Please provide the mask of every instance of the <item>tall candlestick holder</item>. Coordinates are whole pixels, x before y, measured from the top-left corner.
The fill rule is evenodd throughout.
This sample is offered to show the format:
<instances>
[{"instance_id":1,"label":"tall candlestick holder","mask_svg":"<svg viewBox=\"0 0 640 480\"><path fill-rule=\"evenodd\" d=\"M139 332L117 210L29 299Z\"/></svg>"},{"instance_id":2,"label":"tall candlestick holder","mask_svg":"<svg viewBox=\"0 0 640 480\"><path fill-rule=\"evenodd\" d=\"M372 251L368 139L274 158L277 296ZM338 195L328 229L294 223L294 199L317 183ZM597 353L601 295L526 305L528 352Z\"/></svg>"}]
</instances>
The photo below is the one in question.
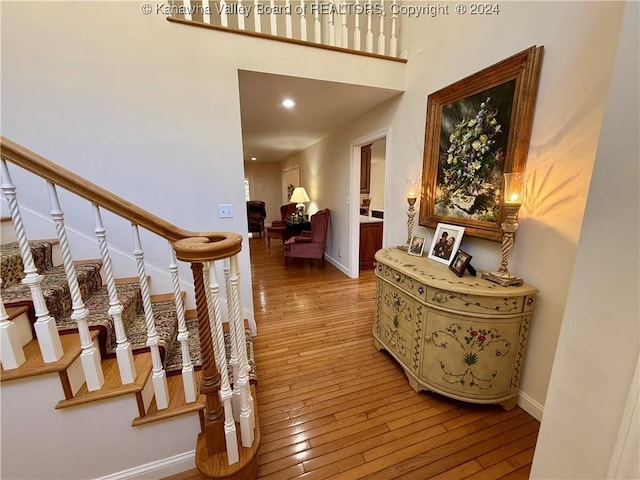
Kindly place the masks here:
<instances>
[{"instance_id":1,"label":"tall candlestick holder","mask_svg":"<svg viewBox=\"0 0 640 480\"><path fill-rule=\"evenodd\" d=\"M482 278L499 284L503 286L521 285L524 283L522 279L512 275L508 270L508 259L514 245L514 235L518 227L518 215L522 202L522 194L524 183L524 174L520 173L509 173L504 174L505 184L504 202L505 214L505 219L501 224L502 234L501 263L499 269L494 272L486 272L482 274Z\"/></svg>"}]
</instances>

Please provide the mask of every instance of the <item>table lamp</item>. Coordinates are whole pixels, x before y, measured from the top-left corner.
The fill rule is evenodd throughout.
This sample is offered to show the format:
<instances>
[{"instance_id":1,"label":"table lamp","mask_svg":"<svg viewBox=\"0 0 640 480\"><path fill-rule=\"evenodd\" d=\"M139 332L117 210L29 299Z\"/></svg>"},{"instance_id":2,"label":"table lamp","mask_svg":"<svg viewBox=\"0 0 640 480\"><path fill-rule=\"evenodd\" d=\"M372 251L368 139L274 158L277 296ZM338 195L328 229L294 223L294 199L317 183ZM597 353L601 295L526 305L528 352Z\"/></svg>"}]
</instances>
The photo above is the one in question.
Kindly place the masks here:
<instances>
[{"instance_id":1,"label":"table lamp","mask_svg":"<svg viewBox=\"0 0 640 480\"><path fill-rule=\"evenodd\" d=\"M517 285L523 284L523 280L511 275L508 270L508 258L513 248L514 242L514 234L518 227L517 219L519 210L523 201L524 173L504 173L504 205L506 217L501 224L502 234L502 253L501 264L499 268L496 272L484 272L481 277L504 286Z\"/></svg>"},{"instance_id":2,"label":"table lamp","mask_svg":"<svg viewBox=\"0 0 640 480\"><path fill-rule=\"evenodd\" d=\"M298 204L296 206L298 213L299 218L303 218L304 213L305 211L305 207L304 202L309 202L310 200L304 187L296 187L291 195L290 202Z\"/></svg>"}]
</instances>

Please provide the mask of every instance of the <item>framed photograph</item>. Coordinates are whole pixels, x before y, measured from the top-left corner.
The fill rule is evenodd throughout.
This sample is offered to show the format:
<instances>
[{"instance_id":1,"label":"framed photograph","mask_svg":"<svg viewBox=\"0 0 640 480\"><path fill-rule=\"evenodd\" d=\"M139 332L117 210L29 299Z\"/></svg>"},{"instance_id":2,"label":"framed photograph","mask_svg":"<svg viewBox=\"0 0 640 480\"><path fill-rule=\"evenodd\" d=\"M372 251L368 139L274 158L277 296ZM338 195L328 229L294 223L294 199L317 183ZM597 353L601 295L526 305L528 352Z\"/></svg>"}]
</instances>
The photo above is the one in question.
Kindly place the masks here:
<instances>
[{"instance_id":1,"label":"framed photograph","mask_svg":"<svg viewBox=\"0 0 640 480\"><path fill-rule=\"evenodd\" d=\"M428 258L450 266L455 254L459 247L466 227L440 223L437 226L433 240L429 250Z\"/></svg>"},{"instance_id":2,"label":"framed photograph","mask_svg":"<svg viewBox=\"0 0 640 480\"><path fill-rule=\"evenodd\" d=\"M470 262L472 256L460 249L458 249L455 254L451 263L448 268L455 273L458 277L462 277Z\"/></svg>"},{"instance_id":3,"label":"framed photograph","mask_svg":"<svg viewBox=\"0 0 640 480\"><path fill-rule=\"evenodd\" d=\"M465 226L467 234L498 241L502 240L500 226L505 217L503 193L503 173L525 172L543 51L543 47L533 46L526 50L431 94L428 98L422 185L419 225L434 227L441 222Z\"/></svg>"},{"instance_id":4,"label":"framed photograph","mask_svg":"<svg viewBox=\"0 0 640 480\"><path fill-rule=\"evenodd\" d=\"M412 236L410 242L409 247L407 253L411 255L418 256L422 256L424 248L425 241L425 237L416 236Z\"/></svg>"}]
</instances>

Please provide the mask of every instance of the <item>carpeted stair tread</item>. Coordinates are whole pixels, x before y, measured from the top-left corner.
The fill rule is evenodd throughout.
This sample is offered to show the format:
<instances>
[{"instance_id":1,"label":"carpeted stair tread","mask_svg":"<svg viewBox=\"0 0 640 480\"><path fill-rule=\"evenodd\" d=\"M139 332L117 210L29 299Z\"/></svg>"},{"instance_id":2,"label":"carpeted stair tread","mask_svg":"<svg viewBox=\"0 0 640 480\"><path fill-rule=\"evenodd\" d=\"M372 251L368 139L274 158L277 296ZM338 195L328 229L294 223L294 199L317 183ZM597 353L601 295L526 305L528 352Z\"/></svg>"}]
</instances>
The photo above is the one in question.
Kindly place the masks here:
<instances>
[{"instance_id":1,"label":"carpeted stair tread","mask_svg":"<svg viewBox=\"0 0 640 480\"><path fill-rule=\"evenodd\" d=\"M156 332L158 336L158 345L161 350L162 357L166 359L166 353L169 349L177 333L177 315L175 309L175 304L173 300L167 301L153 302L152 307ZM148 349L146 344L147 340L147 331L144 311L136 316L134 320L125 324L128 340L132 347L133 351L144 351Z\"/></svg>"},{"instance_id":2,"label":"carpeted stair tread","mask_svg":"<svg viewBox=\"0 0 640 480\"><path fill-rule=\"evenodd\" d=\"M85 307L89 312L87 323L90 329L95 329L101 332L99 339L101 355L106 358L115 355L116 343L116 334L112 319L108 312L110 307L110 299L106 285L84 301ZM143 309L139 283L123 283L115 286L122 309L121 315L126 332L126 325L136 322ZM57 326L60 333L66 333L77 330L76 321L69 316L57 321Z\"/></svg>"},{"instance_id":3,"label":"carpeted stair tread","mask_svg":"<svg viewBox=\"0 0 640 480\"><path fill-rule=\"evenodd\" d=\"M72 302L69 288L63 266L56 266L39 273L43 276L41 287L49 314L56 319L62 319L72 313ZM83 299L88 298L102 286L102 279L100 274L101 263L90 263L74 264L81 295ZM31 296L29 287L20 283L6 288L2 287L2 298L5 305L31 303Z\"/></svg>"},{"instance_id":4,"label":"carpeted stair tread","mask_svg":"<svg viewBox=\"0 0 640 480\"><path fill-rule=\"evenodd\" d=\"M12 242L0 246L0 276L3 282L3 289L19 284L24 277L24 268L18 242ZM44 271L53 267L52 256L52 242L34 241L28 243L30 243L32 256L36 269L40 272Z\"/></svg>"}]
</instances>

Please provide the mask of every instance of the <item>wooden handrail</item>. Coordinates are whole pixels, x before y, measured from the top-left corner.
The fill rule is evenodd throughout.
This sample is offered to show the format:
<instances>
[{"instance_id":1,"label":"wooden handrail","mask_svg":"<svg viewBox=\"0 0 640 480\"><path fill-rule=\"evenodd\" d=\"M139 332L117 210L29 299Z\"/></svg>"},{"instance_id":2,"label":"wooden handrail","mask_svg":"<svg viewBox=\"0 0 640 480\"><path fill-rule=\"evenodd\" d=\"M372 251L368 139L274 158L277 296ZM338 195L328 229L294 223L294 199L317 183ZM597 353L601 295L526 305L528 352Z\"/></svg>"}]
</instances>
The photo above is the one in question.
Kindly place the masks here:
<instances>
[{"instance_id":1,"label":"wooden handrail","mask_svg":"<svg viewBox=\"0 0 640 480\"><path fill-rule=\"evenodd\" d=\"M193 232L182 229L145 210L35 153L3 136L0 136L0 151L2 158L75 194L172 242L178 258L183 261L209 261L224 258L239 253L241 249L242 237L236 233L222 232Z\"/></svg>"}]
</instances>

